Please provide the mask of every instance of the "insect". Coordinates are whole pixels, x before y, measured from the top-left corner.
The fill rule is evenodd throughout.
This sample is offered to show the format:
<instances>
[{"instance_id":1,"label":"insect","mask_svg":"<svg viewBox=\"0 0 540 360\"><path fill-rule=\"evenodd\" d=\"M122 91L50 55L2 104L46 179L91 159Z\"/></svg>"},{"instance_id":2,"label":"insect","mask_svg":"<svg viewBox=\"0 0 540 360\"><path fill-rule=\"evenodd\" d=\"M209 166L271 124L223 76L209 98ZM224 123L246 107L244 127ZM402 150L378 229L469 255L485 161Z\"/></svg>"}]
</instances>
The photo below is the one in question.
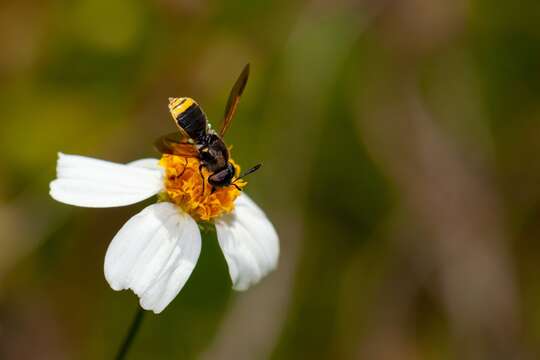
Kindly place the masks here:
<instances>
[{"instance_id":1,"label":"insect","mask_svg":"<svg viewBox=\"0 0 540 360\"><path fill-rule=\"evenodd\" d=\"M162 136L156 140L155 145L160 153L198 158L200 162L199 171L203 180L203 194L204 192L204 177L202 173L203 166L211 172L207 182L212 186L212 193L218 188L232 185L241 190L234 182L254 172L260 168L261 164L256 165L235 179L236 173L235 167L229 160L229 151L223 139L232 121L242 94L246 86L249 74L249 64L247 64L242 71L230 92L220 130L217 132L211 127L203 110L193 99L185 97L179 98L169 98L169 109L179 131Z\"/></svg>"}]
</instances>

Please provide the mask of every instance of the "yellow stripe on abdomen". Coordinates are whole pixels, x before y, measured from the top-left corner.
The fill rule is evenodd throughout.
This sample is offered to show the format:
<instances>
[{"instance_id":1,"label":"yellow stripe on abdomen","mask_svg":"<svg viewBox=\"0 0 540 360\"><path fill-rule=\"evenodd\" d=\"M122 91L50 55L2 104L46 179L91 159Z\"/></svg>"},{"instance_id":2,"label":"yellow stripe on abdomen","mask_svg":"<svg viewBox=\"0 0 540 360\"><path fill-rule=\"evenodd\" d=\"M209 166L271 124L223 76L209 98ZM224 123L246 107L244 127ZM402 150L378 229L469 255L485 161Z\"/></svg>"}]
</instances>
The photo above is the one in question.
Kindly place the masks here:
<instances>
[{"instance_id":1,"label":"yellow stripe on abdomen","mask_svg":"<svg viewBox=\"0 0 540 360\"><path fill-rule=\"evenodd\" d=\"M169 98L169 109L171 114L175 120L177 119L179 115L186 111L192 104L196 104L196 103L193 99L185 97L181 98Z\"/></svg>"}]
</instances>

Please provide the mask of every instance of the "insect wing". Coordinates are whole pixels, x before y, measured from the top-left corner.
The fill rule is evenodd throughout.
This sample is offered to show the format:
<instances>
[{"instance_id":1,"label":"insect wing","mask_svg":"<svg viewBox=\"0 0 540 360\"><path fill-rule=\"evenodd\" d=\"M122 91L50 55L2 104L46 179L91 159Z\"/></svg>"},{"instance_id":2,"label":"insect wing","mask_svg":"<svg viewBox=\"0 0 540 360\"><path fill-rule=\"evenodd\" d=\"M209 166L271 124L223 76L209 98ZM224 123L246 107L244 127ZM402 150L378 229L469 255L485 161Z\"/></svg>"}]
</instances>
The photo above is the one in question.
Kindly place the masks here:
<instances>
[{"instance_id":1,"label":"insect wing","mask_svg":"<svg viewBox=\"0 0 540 360\"><path fill-rule=\"evenodd\" d=\"M249 75L250 65L246 64L240 75L232 88L226 105L224 117L221 128L219 133L222 138L230 126L231 123L236 111L241 96L246 86L248 79Z\"/></svg>"},{"instance_id":2,"label":"insect wing","mask_svg":"<svg viewBox=\"0 0 540 360\"><path fill-rule=\"evenodd\" d=\"M189 143L181 143L174 146L174 150L173 154L176 155L184 157L188 157L197 158L199 157L199 153L195 146Z\"/></svg>"},{"instance_id":3,"label":"insect wing","mask_svg":"<svg viewBox=\"0 0 540 360\"><path fill-rule=\"evenodd\" d=\"M154 144L156 148L160 153L177 155L187 157L198 157L198 151L194 145L188 142L188 138L183 134L179 132L175 132L161 136L157 139Z\"/></svg>"},{"instance_id":4,"label":"insect wing","mask_svg":"<svg viewBox=\"0 0 540 360\"><path fill-rule=\"evenodd\" d=\"M185 136L179 132L169 133L158 138L154 143L155 148L161 153L168 154L173 154L173 148L175 144L181 143Z\"/></svg>"}]
</instances>

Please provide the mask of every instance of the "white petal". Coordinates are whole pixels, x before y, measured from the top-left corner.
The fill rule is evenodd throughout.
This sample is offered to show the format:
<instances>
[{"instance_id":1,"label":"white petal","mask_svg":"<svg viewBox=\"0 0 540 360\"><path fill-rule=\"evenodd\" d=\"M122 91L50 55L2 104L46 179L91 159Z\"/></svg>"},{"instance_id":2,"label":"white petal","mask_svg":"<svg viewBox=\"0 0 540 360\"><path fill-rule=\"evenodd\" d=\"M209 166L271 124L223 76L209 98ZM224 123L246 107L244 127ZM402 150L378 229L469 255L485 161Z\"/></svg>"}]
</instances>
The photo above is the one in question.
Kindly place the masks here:
<instances>
[{"instance_id":1,"label":"white petal","mask_svg":"<svg viewBox=\"0 0 540 360\"><path fill-rule=\"evenodd\" d=\"M144 158L146 159L141 159L133 161L127 164L128 166L132 166L154 170L159 170L157 171L163 172L164 169L159 165L159 161L158 159L150 158Z\"/></svg>"},{"instance_id":2,"label":"white petal","mask_svg":"<svg viewBox=\"0 0 540 360\"><path fill-rule=\"evenodd\" d=\"M216 227L218 240L227 262L234 290L244 290L257 282L276 267L279 255L279 240L275 229L262 210L246 195L242 193L235 202L235 211L222 217L215 223Z\"/></svg>"},{"instance_id":3,"label":"white petal","mask_svg":"<svg viewBox=\"0 0 540 360\"><path fill-rule=\"evenodd\" d=\"M128 221L117 234L109 245L105 258L104 269L106 279L114 290L130 289L139 296L141 308L159 313L173 300L183 287L194 269L200 253L201 245L201 237L199 229L195 221L189 216L170 203L163 202L149 206Z\"/></svg>"},{"instance_id":4,"label":"white petal","mask_svg":"<svg viewBox=\"0 0 540 360\"><path fill-rule=\"evenodd\" d=\"M50 195L56 200L67 204L85 207L112 207L129 205L141 201L154 195L161 191L163 187L163 172L158 168L150 169L150 160L146 159L126 165L75 155L67 155L59 153L57 168L57 178L50 183Z\"/></svg>"}]
</instances>

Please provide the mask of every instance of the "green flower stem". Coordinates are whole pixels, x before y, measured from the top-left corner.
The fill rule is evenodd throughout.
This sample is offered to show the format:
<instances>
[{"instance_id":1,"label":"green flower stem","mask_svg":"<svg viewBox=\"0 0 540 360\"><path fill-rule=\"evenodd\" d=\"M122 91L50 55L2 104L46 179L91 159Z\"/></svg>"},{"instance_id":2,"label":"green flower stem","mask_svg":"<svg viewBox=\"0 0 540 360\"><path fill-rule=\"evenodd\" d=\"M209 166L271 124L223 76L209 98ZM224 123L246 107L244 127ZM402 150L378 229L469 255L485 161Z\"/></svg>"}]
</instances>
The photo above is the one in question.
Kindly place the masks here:
<instances>
[{"instance_id":1,"label":"green flower stem","mask_svg":"<svg viewBox=\"0 0 540 360\"><path fill-rule=\"evenodd\" d=\"M124 359L132 344L134 339L136 336L141 325L144 316L145 310L138 306L138 309L133 320L129 330L124 341L115 358L116 360L120 360Z\"/></svg>"}]
</instances>

